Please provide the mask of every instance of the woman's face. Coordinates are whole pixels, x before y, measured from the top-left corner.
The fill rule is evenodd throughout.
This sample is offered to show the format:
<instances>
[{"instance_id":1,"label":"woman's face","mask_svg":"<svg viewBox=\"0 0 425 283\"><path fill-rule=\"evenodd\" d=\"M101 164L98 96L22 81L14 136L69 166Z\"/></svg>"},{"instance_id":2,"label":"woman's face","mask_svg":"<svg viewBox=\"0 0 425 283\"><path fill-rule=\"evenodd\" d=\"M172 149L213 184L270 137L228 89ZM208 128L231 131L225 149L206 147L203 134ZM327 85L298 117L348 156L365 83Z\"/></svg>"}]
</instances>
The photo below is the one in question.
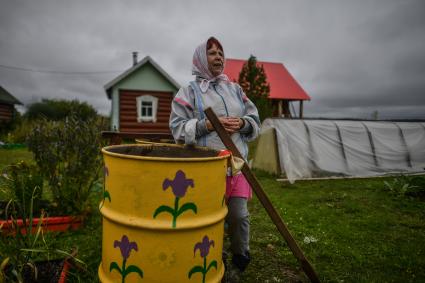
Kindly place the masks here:
<instances>
[{"instance_id":1,"label":"woman's face","mask_svg":"<svg viewBox=\"0 0 425 283\"><path fill-rule=\"evenodd\" d=\"M219 75L223 72L224 64L224 55L222 51L214 44L213 44L211 48L207 50L207 54L208 68L213 76L215 77Z\"/></svg>"}]
</instances>

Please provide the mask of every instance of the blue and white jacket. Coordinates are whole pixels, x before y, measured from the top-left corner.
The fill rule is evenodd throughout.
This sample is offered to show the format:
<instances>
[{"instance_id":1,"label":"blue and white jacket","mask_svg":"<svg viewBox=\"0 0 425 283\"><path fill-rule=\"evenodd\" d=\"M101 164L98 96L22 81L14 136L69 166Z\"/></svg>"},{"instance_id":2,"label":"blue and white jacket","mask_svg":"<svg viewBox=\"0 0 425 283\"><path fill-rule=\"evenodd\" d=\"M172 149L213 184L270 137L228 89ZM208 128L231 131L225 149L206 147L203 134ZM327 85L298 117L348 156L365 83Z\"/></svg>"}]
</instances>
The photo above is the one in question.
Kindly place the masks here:
<instances>
[{"instance_id":1,"label":"blue and white jacket","mask_svg":"<svg viewBox=\"0 0 425 283\"><path fill-rule=\"evenodd\" d=\"M243 119L245 123L243 128L239 132L232 134L231 138L246 161L248 154L248 149L247 142L254 140L259 135L260 123L258 112L255 106L248 98L238 84L228 81L210 82L207 90L203 93L199 86L199 81L192 81L189 86L181 88L175 96L172 102L170 121L169 125L172 133L177 143L194 144L201 146L206 146L217 150L226 149L215 131L209 132L206 127L206 117L204 111L206 108L211 107L218 117L239 117Z\"/></svg>"}]
</instances>

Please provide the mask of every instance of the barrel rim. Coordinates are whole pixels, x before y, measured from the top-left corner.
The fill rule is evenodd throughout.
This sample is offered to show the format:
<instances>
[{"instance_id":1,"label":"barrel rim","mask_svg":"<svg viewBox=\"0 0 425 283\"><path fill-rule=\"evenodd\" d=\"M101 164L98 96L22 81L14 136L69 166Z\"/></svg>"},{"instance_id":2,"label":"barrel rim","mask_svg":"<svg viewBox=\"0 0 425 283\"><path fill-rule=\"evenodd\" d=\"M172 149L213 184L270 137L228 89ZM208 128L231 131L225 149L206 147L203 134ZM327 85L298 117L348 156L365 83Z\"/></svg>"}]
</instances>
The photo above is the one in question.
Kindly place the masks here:
<instances>
[{"instance_id":1,"label":"barrel rim","mask_svg":"<svg viewBox=\"0 0 425 283\"><path fill-rule=\"evenodd\" d=\"M103 154L115 157L126 159L146 160L153 161L165 161L186 162L190 161L195 162L199 162L226 159L230 157L230 152L220 156L208 157L179 158L181 157L176 158L164 157L151 157L147 156L129 155L118 153L108 151L109 148L116 147L134 146L139 147L149 147L153 144L123 144L125 145L117 145L105 146L101 150ZM167 145L162 145L154 144L155 146L174 147L183 147L180 145L175 145L171 144ZM200 146L196 148L201 148Z\"/></svg>"}]
</instances>

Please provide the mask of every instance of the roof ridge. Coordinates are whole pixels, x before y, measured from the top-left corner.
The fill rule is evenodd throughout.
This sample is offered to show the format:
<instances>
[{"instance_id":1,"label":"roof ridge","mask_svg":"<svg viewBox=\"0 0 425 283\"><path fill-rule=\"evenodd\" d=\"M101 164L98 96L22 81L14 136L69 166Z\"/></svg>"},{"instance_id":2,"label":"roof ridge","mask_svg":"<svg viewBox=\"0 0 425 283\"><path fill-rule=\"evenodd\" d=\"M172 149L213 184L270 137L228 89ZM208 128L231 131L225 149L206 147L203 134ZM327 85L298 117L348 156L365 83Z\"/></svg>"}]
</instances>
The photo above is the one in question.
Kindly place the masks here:
<instances>
[{"instance_id":1,"label":"roof ridge","mask_svg":"<svg viewBox=\"0 0 425 283\"><path fill-rule=\"evenodd\" d=\"M5 89L0 84L0 102L1 102L9 104L16 104L23 105L23 103L21 102L15 97L11 94Z\"/></svg>"},{"instance_id":2,"label":"roof ridge","mask_svg":"<svg viewBox=\"0 0 425 283\"><path fill-rule=\"evenodd\" d=\"M181 88L180 87L180 84L174 79L157 63L148 55L147 55L135 65L134 65L104 85L104 90L106 91L108 98L112 98L110 96L109 90L115 85L129 75L144 65L148 62L162 75L177 89Z\"/></svg>"}]
</instances>

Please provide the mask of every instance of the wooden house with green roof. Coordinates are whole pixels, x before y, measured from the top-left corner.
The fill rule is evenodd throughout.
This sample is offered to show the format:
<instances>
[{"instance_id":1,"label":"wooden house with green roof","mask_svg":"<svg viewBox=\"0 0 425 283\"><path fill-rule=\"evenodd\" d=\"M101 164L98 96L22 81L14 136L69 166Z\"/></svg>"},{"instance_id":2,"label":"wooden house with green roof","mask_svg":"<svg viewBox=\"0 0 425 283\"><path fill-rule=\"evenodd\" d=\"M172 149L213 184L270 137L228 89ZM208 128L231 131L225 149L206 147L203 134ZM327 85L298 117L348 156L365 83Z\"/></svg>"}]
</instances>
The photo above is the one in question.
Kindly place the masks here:
<instances>
[{"instance_id":1,"label":"wooden house with green roof","mask_svg":"<svg viewBox=\"0 0 425 283\"><path fill-rule=\"evenodd\" d=\"M173 97L180 88L179 84L158 65L151 57L147 56L137 63L137 54L133 53L133 66L104 86L107 96L111 101L111 130L122 132L147 133L169 133L169 118L171 110L171 104Z\"/></svg>"},{"instance_id":2,"label":"wooden house with green roof","mask_svg":"<svg viewBox=\"0 0 425 283\"><path fill-rule=\"evenodd\" d=\"M17 104L22 105L22 103L16 98L1 86L0 87L0 123L3 122L10 122L13 118L16 112L16 108L13 106Z\"/></svg>"}]
</instances>

